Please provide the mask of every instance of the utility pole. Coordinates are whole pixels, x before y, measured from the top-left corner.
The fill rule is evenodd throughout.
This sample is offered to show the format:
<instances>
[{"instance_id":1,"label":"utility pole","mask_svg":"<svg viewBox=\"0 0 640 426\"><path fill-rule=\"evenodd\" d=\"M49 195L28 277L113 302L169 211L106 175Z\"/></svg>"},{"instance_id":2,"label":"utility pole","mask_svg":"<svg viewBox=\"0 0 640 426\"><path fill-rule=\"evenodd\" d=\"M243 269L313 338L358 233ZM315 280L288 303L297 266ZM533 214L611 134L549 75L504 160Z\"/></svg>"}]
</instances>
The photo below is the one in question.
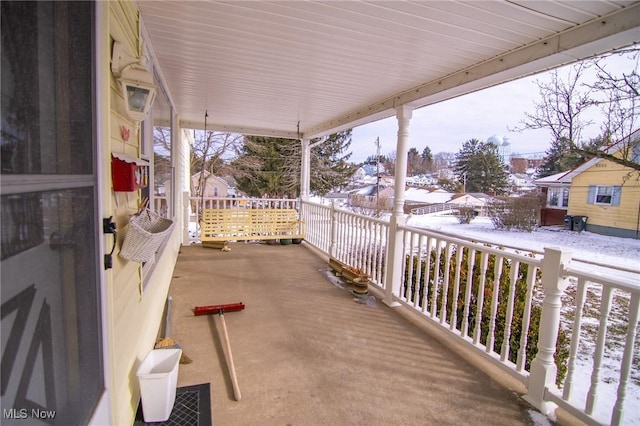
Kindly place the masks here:
<instances>
[{"instance_id":1,"label":"utility pole","mask_svg":"<svg viewBox=\"0 0 640 426\"><path fill-rule=\"evenodd\" d=\"M380 174L379 168L380 158L380 142L379 137L377 137L376 142L377 149L376 152L376 196L375 205L376 213L376 217L379 217L379 196Z\"/></svg>"},{"instance_id":2,"label":"utility pole","mask_svg":"<svg viewBox=\"0 0 640 426\"><path fill-rule=\"evenodd\" d=\"M467 171L463 172L463 193L466 193L466 189L467 175Z\"/></svg>"}]
</instances>

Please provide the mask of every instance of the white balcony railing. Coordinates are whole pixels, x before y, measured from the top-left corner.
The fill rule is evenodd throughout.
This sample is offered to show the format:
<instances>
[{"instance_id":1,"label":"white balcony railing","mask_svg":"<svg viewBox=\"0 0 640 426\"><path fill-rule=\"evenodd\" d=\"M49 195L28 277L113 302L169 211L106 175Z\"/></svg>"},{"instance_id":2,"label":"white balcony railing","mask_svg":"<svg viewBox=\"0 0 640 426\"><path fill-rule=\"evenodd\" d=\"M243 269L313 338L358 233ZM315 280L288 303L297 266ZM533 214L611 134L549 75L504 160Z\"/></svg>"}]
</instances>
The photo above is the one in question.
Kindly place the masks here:
<instances>
[{"instance_id":1,"label":"white balcony railing","mask_svg":"<svg viewBox=\"0 0 640 426\"><path fill-rule=\"evenodd\" d=\"M440 326L525 385L528 389L527 400L544 412L551 413L557 405L589 424L621 424L640 420L631 417L636 410L625 410L629 396L636 398L640 395L640 359L637 340L640 298L640 272L592 265L571 258L569 254L556 249L546 249L543 253L473 241L403 225L392 227L389 222L364 216L331 206L293 200L234 200L204 205L244 208L301 207L300 216L305 223L305 241L327 255L367 273L376 287L386 294L388 304L396 303L415 311L424 319ZM559 376L554 359L558 339L569 352ZM400 282L389 283L388 270L393 261L399 269ZM396 259L388 258L392 240L401 242L401 247L395 247Z\"/></svg>"}]
</instances>

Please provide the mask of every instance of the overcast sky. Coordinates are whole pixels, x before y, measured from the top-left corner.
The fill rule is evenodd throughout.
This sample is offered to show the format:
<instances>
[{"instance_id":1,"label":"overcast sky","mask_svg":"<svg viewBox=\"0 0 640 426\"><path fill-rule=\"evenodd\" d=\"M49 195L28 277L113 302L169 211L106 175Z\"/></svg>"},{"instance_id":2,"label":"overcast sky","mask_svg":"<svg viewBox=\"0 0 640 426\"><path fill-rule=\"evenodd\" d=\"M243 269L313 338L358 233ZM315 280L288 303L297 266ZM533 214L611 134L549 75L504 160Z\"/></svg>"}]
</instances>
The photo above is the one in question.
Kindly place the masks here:
<instances>
[{"instance_id":1,"label":"overcast sky","mask_svg":"<svg viewBox=\"0 0 640 426\"><path fill-rule=\"evenodd\" d=\"M409 131L409 148L415 147L421 153L425 146L429 146L433 154L444 152L457 153L465 141L474 138L485 141L493 135L509 138L511 154L537 154L542 156L549 147L551 137L549 130L529 130L521 132L512 132L508 130L521 126L520 121L525 118L525 112L534 113L534 101L539 102L540 96L536 80L549 81L548 73L542 73L437 104L414 110ZM351 148L353 152L350 161L361 162L376 152L376 137L380 138L382 155L387 155L396 151L397 135L397 121L395 117L353 128ZM612 57L607 60L607 69L616 69L628 72L633 69L634 63L626 58ZM585 129L582 134L583 141L596 137L600 133L599 124L594 124ZM597 120L595 110L591 117Z\"/></svg>"}]
</instances>

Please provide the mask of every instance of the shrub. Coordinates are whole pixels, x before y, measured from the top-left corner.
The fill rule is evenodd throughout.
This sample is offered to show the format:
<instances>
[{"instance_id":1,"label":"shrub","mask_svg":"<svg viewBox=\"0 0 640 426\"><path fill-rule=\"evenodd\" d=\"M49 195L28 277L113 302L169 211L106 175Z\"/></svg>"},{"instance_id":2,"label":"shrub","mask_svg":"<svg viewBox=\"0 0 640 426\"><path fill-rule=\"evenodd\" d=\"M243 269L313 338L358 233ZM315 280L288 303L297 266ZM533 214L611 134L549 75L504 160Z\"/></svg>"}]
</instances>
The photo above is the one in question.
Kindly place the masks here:
<instances>
[{"instance_id":1,"label":"shrub","mask_svg":"<svg viewBox=\"0 0 640 426\"><path fill-rule=\"evenodd\" d=\"M494 225L497 229L515 229L528 232L532 232L538 224L538 220L541 208L545 206L545 198L540 194L536 194L517 198L498 197L491 200L488 204L488 213Z\"/></svg>"},{"instance_id":2,"label":"shrub","mask_svg":"<svg viewBox=\"0 0 640 426\"><path fill-rule=\"evenodd\" d=\"M454 214L458 218L459 223L464 224L468 224L478 215L478 211L474 207L468 206L460 206Z\"/></svg>"}]
</instances>

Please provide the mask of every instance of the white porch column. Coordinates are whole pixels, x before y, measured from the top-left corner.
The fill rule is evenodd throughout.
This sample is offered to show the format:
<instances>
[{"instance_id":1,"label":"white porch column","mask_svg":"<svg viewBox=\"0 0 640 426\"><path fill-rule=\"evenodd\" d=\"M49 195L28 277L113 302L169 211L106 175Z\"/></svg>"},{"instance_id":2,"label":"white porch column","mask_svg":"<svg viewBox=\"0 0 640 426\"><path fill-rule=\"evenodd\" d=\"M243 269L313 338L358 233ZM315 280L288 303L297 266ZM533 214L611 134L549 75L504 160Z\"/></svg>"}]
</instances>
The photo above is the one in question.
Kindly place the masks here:
<instances>
[{"instance_id":1,"label":"white porch column","mask_svg":"<svg viewBox=\"0 0 640 426\"><path fill-rule=\"evenodd\" d=\"M545 400L546 388L555 388L557 369L554 360L560 320L560 316L562 304L561 297L568 284L567 278L563 277L563 267L571 261L571 252L563 252L556 248L545 248L542 265L542 282L545 294L544 298L538 333L537 354L531 363L528 387L528 393L523 398L530 403L544 414L548 414L556 408L555 404Z\"/></svg>"},{"instance_id":2,"label":"white porch column","mask_svg":"<svg viewBox=\"0 0 640 426\"><path fill-rule=\"evenodd\" d=\"M310 148L309 139L302 139L301 142L302 147L301 164L301 173L300 180L301 184L300 193L300 197L302 201L308 201L310 194Z\"/></svg>"},{"instance_id":3,"label":"white porch column","mask_svg":"<svg viewBox=\"0 0 640 426\"><path fill-rule=\"evenodd\" d=\"M409 126L413 109L407 106L401 106L396 108L396 115L398 122L398 133L396 153L395 184L393 210L389 226L388 266L386 278L384 303L390 306L397 306L397 302L393 302L393 294L399 294L400 286L402 278L403 249L402 248L402 235L398 230L398 226L405 223L404 203L407 167L407 160L409 140Z\"/></svg>"}]
</instances>

